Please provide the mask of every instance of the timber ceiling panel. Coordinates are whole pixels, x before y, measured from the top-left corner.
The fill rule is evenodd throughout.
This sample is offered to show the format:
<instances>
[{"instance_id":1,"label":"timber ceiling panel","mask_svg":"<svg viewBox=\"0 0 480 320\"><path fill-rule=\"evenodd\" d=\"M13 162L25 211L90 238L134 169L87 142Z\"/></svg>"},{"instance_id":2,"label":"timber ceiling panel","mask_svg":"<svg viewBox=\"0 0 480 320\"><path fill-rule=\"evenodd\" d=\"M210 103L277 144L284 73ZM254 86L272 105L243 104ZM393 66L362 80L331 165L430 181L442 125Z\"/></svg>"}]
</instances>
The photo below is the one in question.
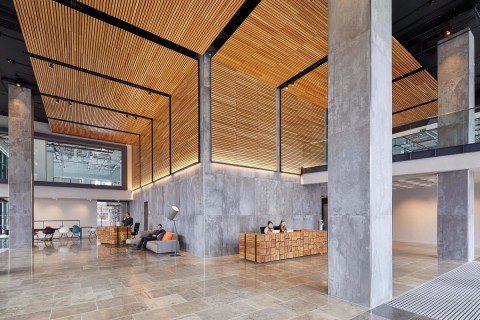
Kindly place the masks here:
<instances>
[{"instance_id":1,"label":"timber ceiling panel","mask_svg":"<svg viewBox=\"0 0 480 320\"><path fill-rule=\"evenodd\" d=\"M74 124L62 121L49 119L51 120L49 121L51 128L52 132L61 134L77 136L84 137L92 139L101 140L120 143L125 144L134 144L138 143L138 136L134 134L127 134L109 130L101 128L97 128L85 125Z\"/></svg>"},{"instance_id":2,"label":"timber ceiling panel","mask_svg":"<svg viewBox=\"0 0 480 320\"><path fill-rule=\"evenodd\" d=\"M392 116L392 123L393 127L410 123L419 120L428 118L433 117L438 115L438 105L436 101L430 103L417 108L416 108L399 113Z\"/></svg>"},{"instance_id":3,"label":"timber ceiling panel","mask_svg":"<svg viewBox=\"0 0 480 320\"><path fill-rule=\"evenodd\" d=\"M212 135L212 161L270 170L276 170L276 125L275 88L243 73L234 70L219 63L212 62L212 99L212 111L211 115Z\"/></svg>"},{"instance_id":4,"label":"timber ceiling panel","mask_svg":"<svg viewBox=\"0 0 480 320\"><path fill-rule=\"evenodd\" d=\"M318 142L326 139L325 134L325 115L326 109L294 95L287 91L283 90L281 99L282 103L282 123L281 140L282 144L281 153L281 170L288 173L301 174L301 167L311 167L320 165L325 163L326 153L322 143Z\"/></svg>"},{"instance_id":5,"label":"timber ceiling panel","mask_svg":"<svg viewBox=\"0 0 480 320\"><path fill-rule=\"evenodd\" d=\"M43 100L47 117L60 119L103 127L108 127L112 126L118 130L133 132L139 134L143 132L144 128L150 128L151 122L149 119L139 118L136 119L132 116L127 117L123 114L111 111L95 108L81 104L73 103L70 107L66 101L60 101L56 104L54 98L44 96Z\"/></svg>"},{"instance_id":6,"label":"timber ceiling panel","mask_svg":"<svg viewBox=\"0 0 480 320\"><path fill-rule=\"evenodd\" d=\"M82 0L81 2L147 31L183 46L198 53L203 54L230 20L245 0L183 0L179 1L165 0Z\"/></svg>"},{"instance_id":7,"label":"timber ceiling panel","mask_svg":"<svg viewBox=\"0 0 480 320\"><path fill-rule=\"evenodd\" d=\"M37 80L39 89L43 93L92 104L150 117L154 117L163 104L168 104L168 98L160 95L154 94L150 96L143 90L128 86L109 80L57 65L52 68L49 67L47 62L32 58L31 61Z\"/></svg>"},{"instance_id":8,"label":"timber ceiling panel","mask_svg":"<svg viewBox=\"0 0 480 320\"><path fill-rule=\"evenodd\" d=\"M429 73L425 70L395 82L392 88L392 111L395 112L432 100L437 99L437 83Z\"/></svg>"},{"instance_id":9,"label":"timber ceiling panel","mask_svg":"<svg viewBox=\"0 0 480 320\"><path fill-rule=\"evenodd\" d=\"M326 0L296 2L292 1L263 0L248 17L219 51L215 55L213 60L233 69L251 76L275 87L277 86L328 54L327 42L328 34L328 9Z\"/></svg>"},{"instance_id":10,"label":"timber ceiling panel","mask_svg":"<svg viewBox=\"0 0 480 320\"><path fill-rule=\"evenodd\" d=\"M324 63L312 71L296 81L295 80L294 86L289 86L287 90L285 87L284 91L306 100L314 104L322 107L327 109L328 103L328 63Z\"/></svg>"},{"instance_id":11,"label":"timber ceiling panel","mask_svg":"<svg viewBox=\"0 0 480 320\"><path fill-rule=\"evenodd\" d=\"M192 66L196 65L196 60L184 56L174 51L88 16L61 4L48 0L29 1L25 0L14 0L28 50L33 53L66 63L167 93L172 93L176 87L183 79Z\"/></svg>"}]
</instances>

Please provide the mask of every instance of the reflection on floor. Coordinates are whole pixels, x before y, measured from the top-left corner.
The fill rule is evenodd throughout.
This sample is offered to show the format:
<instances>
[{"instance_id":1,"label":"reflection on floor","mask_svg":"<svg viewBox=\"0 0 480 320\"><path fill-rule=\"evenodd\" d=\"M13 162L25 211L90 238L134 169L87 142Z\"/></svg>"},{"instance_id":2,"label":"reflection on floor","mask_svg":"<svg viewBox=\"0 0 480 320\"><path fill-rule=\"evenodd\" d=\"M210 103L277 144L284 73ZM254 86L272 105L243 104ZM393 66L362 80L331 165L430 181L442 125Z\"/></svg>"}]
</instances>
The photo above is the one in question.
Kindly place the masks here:
<instances>
[{"instance_id":1,"label":"reflection on floor","mask_svg":"<svg viewBox=\"0 0 480 320\"><path fill-rule=\"evenodd\" d=\"M267 264L256 264L241 260L236 256L202 259L185 254L178 258L139 251L129 252L96 246L95 239L53 241L49 243L38 243L31 252L12 250L0 253L0 319L206 319L350 319L358 316L367 318L366 308L327 296L327 256L308 257ZM435 247L431 246L395 243L393 257L394 296L431 279L437 275L458 266L458 263L437 263ZM386 319L372 314L367 319Z\"/></svg>"}]
</instances>

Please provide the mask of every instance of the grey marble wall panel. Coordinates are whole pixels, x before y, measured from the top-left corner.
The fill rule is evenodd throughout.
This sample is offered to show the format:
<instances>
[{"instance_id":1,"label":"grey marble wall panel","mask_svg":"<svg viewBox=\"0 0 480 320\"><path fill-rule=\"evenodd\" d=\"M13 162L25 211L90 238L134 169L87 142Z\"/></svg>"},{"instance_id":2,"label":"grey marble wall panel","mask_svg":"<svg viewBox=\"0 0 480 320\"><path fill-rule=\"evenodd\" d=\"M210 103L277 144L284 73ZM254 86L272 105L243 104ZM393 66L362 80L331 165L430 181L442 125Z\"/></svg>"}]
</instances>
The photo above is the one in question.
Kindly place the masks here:
<instances>
[{"instance_id":1,"label":"grey marble wall panel","mask_svg":"<svg viewBox=\"0 0 480 320\"><path fill-rule=\"evenodd\" d=\"M8 122L9 146L8 176L9 184L9 200L8 204L9 210L9 245L10 249L29 248L33 246L33 200L34 194L33 183L33 102L31 90L26 88L8 85L8 109L9 113Z\"/></svg>"},{"instance_id":2,"label":"grey marble wall panel","mask_svg":"<svg viewBox=\"0 0 480 320\"><path fill-rule=\"evenodd\" d=\"M328 110L329 168L329 235L328 284L329 294L364 306L373 307L391 298L392 269L391 246L392 237L391 220L391 107L392 103L391 80L392 54L391 39L391 0L361 0L356 3L356 11L349 10L350 3L343 1L329 2L329 106Z\"/></svg>"},{"instance_id":3,"label":"grey marble wall panel","mask_svg":"<svg viewBox=\"0 0 480 320\"><path fill-rule=\"evenodd\" d=\"M474 259L474 187L473 172L469 170L439 173L438 178L437 241L438 258L441 260L457 260L470 261Z\"/></svg>"}]
</instances>

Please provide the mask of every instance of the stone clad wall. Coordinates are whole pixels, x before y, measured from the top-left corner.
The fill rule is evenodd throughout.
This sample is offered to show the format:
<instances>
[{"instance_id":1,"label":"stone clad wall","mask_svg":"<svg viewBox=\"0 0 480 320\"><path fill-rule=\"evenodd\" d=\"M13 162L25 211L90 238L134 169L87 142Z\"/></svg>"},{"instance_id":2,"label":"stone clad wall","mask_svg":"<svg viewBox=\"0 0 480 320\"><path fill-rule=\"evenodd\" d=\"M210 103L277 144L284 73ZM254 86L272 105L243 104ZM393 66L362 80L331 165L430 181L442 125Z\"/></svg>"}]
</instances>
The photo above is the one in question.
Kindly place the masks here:
<instances>
[{"instance_id":1,"label":"stone clad wall","mask_svg":"<svg viewBox=\"0 0 480 320\"><path fill-rule=\"evenodd\" d=\"M300 176L218 164L205 165L197 165L178 173L171 177L163 179L152 185L135 192L131 207L131 213L136 221L143 222L143 201L149 201L149 221L153 228L159 221L169 230L174 226L165 218L171 205L177 205L180 210L177 226L182 249L198 256L220 256L238 253L238 241L240 232L259 232L259 226L265 226L268 219L278 224L281 219L286 219L288 229L318 229L321 212L321 197L327 195L326 187L321 185L300 185Z\"/></svg>"}]
</instances>

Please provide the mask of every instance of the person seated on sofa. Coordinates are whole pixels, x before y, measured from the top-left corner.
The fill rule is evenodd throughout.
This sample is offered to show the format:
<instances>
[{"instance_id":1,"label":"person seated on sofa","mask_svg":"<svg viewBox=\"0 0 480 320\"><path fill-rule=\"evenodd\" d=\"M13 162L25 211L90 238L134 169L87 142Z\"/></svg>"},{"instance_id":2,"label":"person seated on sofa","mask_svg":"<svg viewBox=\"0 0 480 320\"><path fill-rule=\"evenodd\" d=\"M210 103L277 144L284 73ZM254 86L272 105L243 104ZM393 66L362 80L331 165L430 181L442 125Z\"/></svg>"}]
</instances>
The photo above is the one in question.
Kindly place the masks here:
<instances>
[{"instance_id":1,"label":"person seated on sofa","mask_svg":"<svg viewBox=\"0 0 480 320\"><path fill-rule=\"evenodd\" d=\"M273 233L273 223L272 221L268 221L267 226L264 230L264 234L269 234Z\"/></svg>"},{"instance_id":2,"label":"person seated on sofa","mask_svg":"<svg viewBox=\"0 0 480 320\"><path fill-rule=\"evenodd\" d=\"M162 224L158 224L158 229L153 232L155 233L151 234L150 234L145 237L141 237L140 241L136 247L133 247L133 249L137 249L146 250L146 246L148 241L157 240L162 240L166 232L163 228Z\"/></svg>"},{"instance_id":3,"label":"person seated on sofa","mask_svg":"<svg viewBox=\"0 0 480 320\"><path fill-rule=\"evenodd\" d=\"M278 229L280 230L280 234L281 233L287 232L286 222L283 218L280 222L279 227L278 225Z\"/></svg>"}]
</instances>

